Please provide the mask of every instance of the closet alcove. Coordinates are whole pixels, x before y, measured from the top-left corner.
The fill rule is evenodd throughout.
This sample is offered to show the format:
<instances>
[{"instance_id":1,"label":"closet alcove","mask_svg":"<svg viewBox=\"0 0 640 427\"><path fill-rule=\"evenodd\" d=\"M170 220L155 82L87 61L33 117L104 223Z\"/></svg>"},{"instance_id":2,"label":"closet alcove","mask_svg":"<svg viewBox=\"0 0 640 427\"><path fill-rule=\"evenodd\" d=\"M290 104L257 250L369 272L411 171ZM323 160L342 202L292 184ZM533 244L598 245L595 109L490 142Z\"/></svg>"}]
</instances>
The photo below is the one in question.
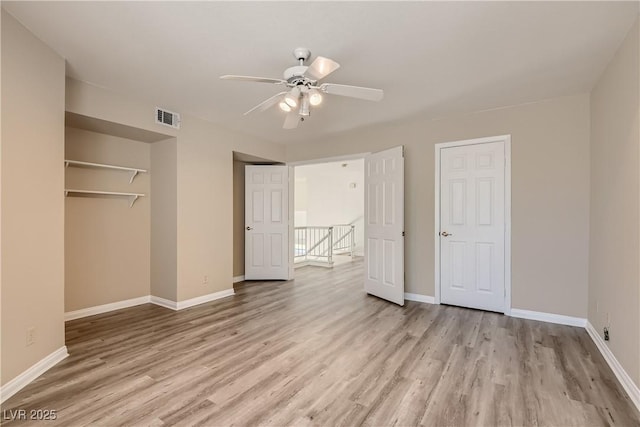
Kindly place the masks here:
<instances>
[{"instance_id":1,"label":"closet alcove","mask_svg":"<svg viewBox=\"0 0 640 427\"><path fill-rule=\"evenodd\" d=\"M158 144L153 150L163 151L163 147L172 146L175 154L175 138L164 134L68 112L65 118L65 163L60 166L65 168L65 310L68 318L73 318L73 313L95 307L145 297L151 294L152 270L152 224L154 216L163 217L163 212L154 213L152 200L155 193L165 193L161 182L166 181L169 188L171 179L163 180L161 175L172 172L162 164L163 156L152 156L152 146ZM160 180L155 184L152 179L154 171L158 172ZM158 194L158 200L162 201L166 196Z\"/></svg>"}]
</instances>

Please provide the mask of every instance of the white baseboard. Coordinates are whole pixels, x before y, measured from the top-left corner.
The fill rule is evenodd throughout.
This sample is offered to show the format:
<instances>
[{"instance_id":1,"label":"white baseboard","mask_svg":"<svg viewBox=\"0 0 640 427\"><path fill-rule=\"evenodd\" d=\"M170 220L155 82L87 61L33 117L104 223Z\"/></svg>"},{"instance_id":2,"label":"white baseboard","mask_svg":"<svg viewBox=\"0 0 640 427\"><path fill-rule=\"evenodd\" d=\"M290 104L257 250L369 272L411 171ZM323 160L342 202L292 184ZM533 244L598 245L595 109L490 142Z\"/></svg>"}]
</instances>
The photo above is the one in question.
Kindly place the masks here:
<instances>
[{"instance_id":1,"label":"white baseboard","mask_svg":"<svg viewBox=\"0 0 640 427\"><path fill-rule=\"evenodd\" d=\"M187 300L177 302L177 310L181 310L208 302L235 295L234 289L230 288L225 290L205 295Z\"/></svg>"},{"instance_id":2,"label":"white baseboard","mask_svg":"<svg viewBox=\"0 0 640 427\"><path fill-rule=\"evenodd\" d=\"M587 321L586 329L591 338L594 342L607 363L608 364L638 410L640 411L640 388L633 381L618 361L598 332L591 323Z\"/></svg>"},{"instance_id":3,"label":"white baseboard","mask_svg":"<svg viewBox=\"0 0 640 427\"><path fill-rule=\"evenodd\" d=\"M431 296L424 295L411 293L404 293L404 299L406 300L419 302L431 304L435 304L435 298Z\"/></svg>"},{"instance_id":4,"label":"white baseboard","mask_svg":"<svg viewBox=\"0 0 640 427\"><path fill-rule=\"evenodd\" d=\"M78 310L65 313L65 321L77 319L90 316L139 305L151 302L150 301L150 296L145 296L112 303L96 306Z\"/></svg>"},{"instance_id":5,"label":"white baseboard","mask_svg":"<svg viewBox=\"0 0 640 427\"><path fill-rule=\"evenodd\" d=\"M512 308L510 314L511 317L522 318L524 319L542 321L557 324L580 327L586 327L587 321L585 318L572 317L570 316L541 312L519 309Z\"/></svg>"},{"instance_id":6,"label":"white baseboard","mask_svg":"<svg viewBox=\"0 0 640 427\"><path fill-rule=\"evenodd\" d=\"M237 276L233 277L233 283L236 283L241 282L245 280L245 276L243 275L239 275L241 276Z\"/></svg>"},{"instance_id":7,"label":"white baseboard","mask_svg":"<svg viewBox=\"0 0 640 427\"><path fill-rule=\"evenodd\" d=\"M182 301L177 302L156 296L146 296L102 305L65 313L65 321L67 321L104 313L147 303L151 303L160 306L174 310L180 310L229 296L235 295L233 288Z\"/></svg>"},{"instance_id":8,"label":"white baseboard","mask_svg":"<svg viewBox=\"0 0 640 427\"><path fill-rule=\"evenodd\" d=\"M3 403L41 375L68 356L66 345L50 354L10 381L0 388L0 403Z\"/></svg>"},{"instance_id":9,"label":"white baseboard","mask_svg":"<svg viewBox=\"0 0 640 427\"><path fill-rule=\"evenodd\" d=\"M294 269L295 269L307 266L313 266L327 268L333 268L334 265L332 261L332 263L328 263L319 261L307 260L308 261L303 261L295 263L294 265Z\"/></svg>"},{"instance_id":10,"label":"white baseboard","mask_svg":"<svg viewBox=\"0 0 640 427\"><path fill-rule=\"evenodd\" d=\"M235 295L234 289L230 288L225 290L205 295L187 300L177 302L154 296L150 296L150 302L157 305L174 310L180 310L188 308L208 302L234 295Z\"/></svg>"},{"instance_id":11,"label":"white baseboard","mask_svg":"<svg viewBox=\"0 0 640 427\"><path fill-rule=\"evenodd\" d=\"M177 310L177 303L174 301L155 296L150 296L150 302L153 304L173 310Z\"/></svg>"}]
</instances>

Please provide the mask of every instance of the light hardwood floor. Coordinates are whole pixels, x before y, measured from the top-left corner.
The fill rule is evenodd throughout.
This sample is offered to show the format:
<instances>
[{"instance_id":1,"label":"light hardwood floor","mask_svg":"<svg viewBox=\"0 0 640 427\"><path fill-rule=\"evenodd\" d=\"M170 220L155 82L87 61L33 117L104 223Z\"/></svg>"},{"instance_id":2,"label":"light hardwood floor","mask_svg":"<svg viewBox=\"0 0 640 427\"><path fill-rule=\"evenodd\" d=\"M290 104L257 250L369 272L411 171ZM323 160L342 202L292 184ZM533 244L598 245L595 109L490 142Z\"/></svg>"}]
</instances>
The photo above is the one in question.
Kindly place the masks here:
<instances>
[{"instance_id":1,"label":"light hardwood floor","mask_svg":"<svg viewBox=\"0 0 640 427\"><path fill-rule=\"evenodd\" d=\"M69 357L5 403L2 409L57 409L58 420L35 425L124 425L128 426L177 425L268 425L485 426L503 425L588 426L640 426L640 418L584 329L517 319L480 311L410 302L403 308L364 294L362 289L362 261L327 269L308 267L298 270L294 282L237 283L236 296L177 312L148 304L66 323ZM4 421L7 427L21 423Z\"/></svg>"}]
</instances>

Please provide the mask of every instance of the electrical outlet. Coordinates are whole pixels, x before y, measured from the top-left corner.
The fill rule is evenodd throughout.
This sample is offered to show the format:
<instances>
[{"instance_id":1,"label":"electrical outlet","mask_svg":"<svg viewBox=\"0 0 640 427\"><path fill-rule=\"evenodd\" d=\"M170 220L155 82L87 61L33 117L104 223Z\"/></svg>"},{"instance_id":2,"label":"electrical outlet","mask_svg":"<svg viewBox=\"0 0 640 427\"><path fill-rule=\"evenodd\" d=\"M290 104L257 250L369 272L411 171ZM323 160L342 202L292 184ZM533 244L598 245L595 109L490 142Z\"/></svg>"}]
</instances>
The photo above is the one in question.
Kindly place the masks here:
<instances>
[{"instance_id":1,"label":"electrical outlet","mask_svg":"<svg viewBox=\"0 0 640 427\"><path fill-rule=\"evenodd\" d=\"M207 285L208 283L208 275L204 275L203 278L203 285Z\"/></svg>"},{"instance_id":2,"label":"electrical outlet","mask_svg":"<svg viewBox=\"0 0 640 427\"><path fill-rule=\"evenodd\" d=\"M605 341L609 341L609 329L608 327L604 327L603 334L604 332L604 339Z\"/></svg>"},{"instance_id":3,"label":"electrical outlet","mask_svg":"<svg viewBox=\"0 0 640 427\"><path fill-rule=\"evenodd\" d=\"M26 346L34 345L36 336L35 337L36 331L35 327L30 327L27 329L26 336Z\"/></svg>"}]
</instances>

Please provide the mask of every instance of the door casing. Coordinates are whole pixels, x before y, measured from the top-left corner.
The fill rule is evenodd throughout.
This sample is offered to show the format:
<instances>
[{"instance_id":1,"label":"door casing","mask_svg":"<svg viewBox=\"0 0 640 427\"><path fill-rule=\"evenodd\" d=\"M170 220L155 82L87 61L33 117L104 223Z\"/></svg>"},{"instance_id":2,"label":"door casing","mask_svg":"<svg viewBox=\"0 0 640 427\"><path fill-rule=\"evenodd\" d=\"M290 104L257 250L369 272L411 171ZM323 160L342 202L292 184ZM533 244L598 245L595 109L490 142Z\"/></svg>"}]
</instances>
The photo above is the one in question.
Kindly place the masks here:
<instances>
[{"instance_id":1,"label":"door casing","mask_svg":"<svg viewBox=\"0 0 640 427\"><path fill-rule=\"evenodd\" d=\"M440 252L441 248L440 241L438 237L440 230L440 212L441 208L440 204L441 172L440 168L441 158L441 150L446 148L488 143L495 142L503 142L505 151L505 184L504 188L505 194L505 210L504 214L505 222L505 242L504 277L505 293L504 314L511 315L511 135L501 135L492 137L479 138L435 144L435 208L434 215L435 219L434 234L434 243L435 265L434 263L435 294L434 303L440 304L441 285L440 262Z\"/></svg>"}]
</instances>

